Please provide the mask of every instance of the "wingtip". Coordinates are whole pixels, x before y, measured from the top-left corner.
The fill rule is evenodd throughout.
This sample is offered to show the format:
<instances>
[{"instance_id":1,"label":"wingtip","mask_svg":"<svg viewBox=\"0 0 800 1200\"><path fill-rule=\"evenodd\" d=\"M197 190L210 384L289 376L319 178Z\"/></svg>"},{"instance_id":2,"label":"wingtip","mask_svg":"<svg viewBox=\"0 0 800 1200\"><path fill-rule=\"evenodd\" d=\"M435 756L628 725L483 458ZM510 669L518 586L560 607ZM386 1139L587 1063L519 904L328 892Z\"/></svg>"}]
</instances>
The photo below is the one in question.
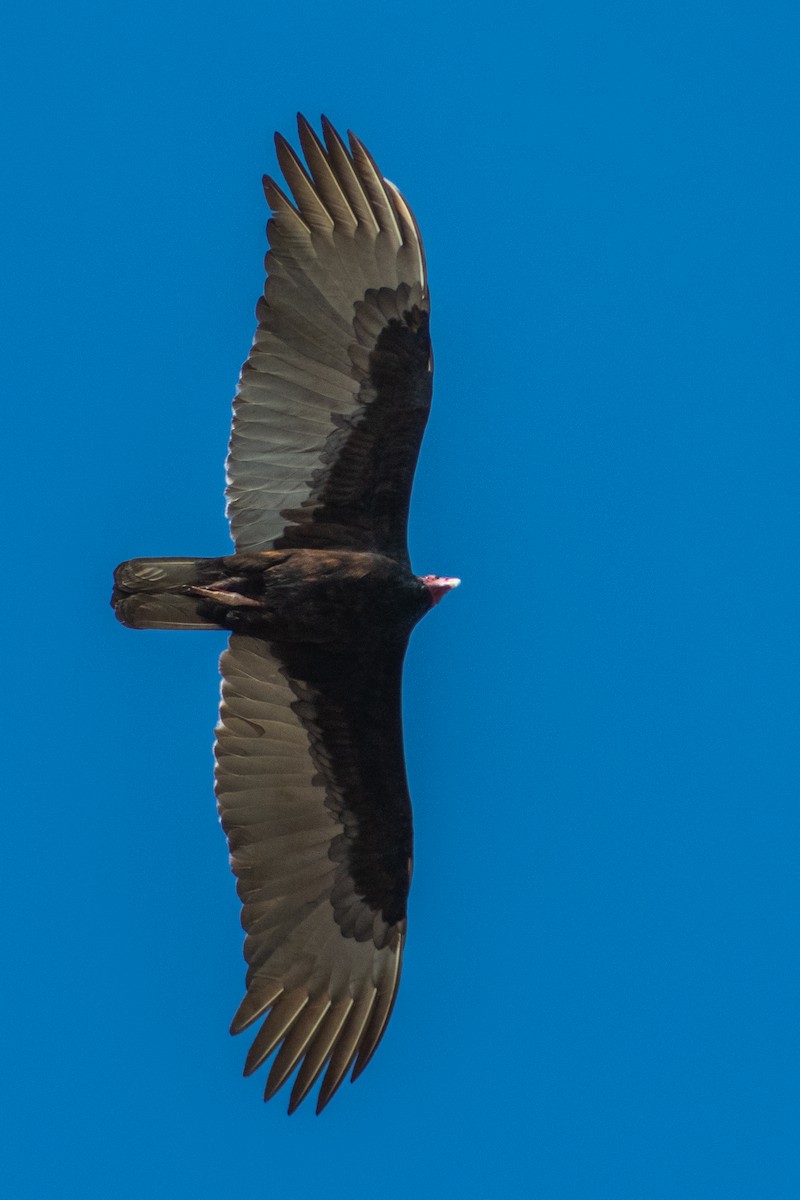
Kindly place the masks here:
<instances>
[{"instance_id":1,"label":"wingtip","mask_svg":"<svg viewBox=\"0 0 800 1200\"><path fill-rule=\"evenodd\" d=\"M303 1078L303 1067L297 1076L294 1081L287 1110L287 1114L291 1116L298 1108L311 1091L320 1073L321 1067L310 1076Z\"/></svg>"},{"instance_id":2,"label":"wingtip","mask_svg":"<svg viewBox=\"0 0 800 1200\"><path fill-rule=\"evenodd\" d=\"M325 115L321 117L324 138L330 152L334 145L339 148L346 158L351 158L350 153L347 146L335 127L332 123Z\"/></svg>"},{"instance_id":3,"label":"wingtip","mask_svg":"<svg viewBox=\"0 0 800 1200\"><path fill-rule=\"evenodd\" d=\"M350 1078L351 1083L355 1082L366 1068L373 1057L374 1050L362 1061L356 1060Z\"/></svg>"},{"instance_id":4,"label":"wingtip","mask_svg":"<svg viewBox=\"0 0 800 1200\"><path fill-rule=\"evenodd\" d=\"M351 129L347 129L347 136L351 152L355 156L356 152L364 154L375 166L374 160L362 141ZM382 177L382 173L378 170L378 174Z\"/></svg>"},{"instance_id":5,"label":"wingtip","mask_svg":"<svg viewBox=\"0 0 800 1200\"><path fill-rule=\"evenodd\" d=\"M244 1078L247 1078L255 1072L261 1064L261 1059L256 1060L255 1056L248 1053L242 1072Z\"/></svg>"},{"instance_id":6,"label":"wingtip","mask_svg":"<svg viewBox=\"0 0 800 1200\"><path fill-rule=\"evenodd\" d=\"M315 1108L315 1115L319 1116L328 1105L338 1087L330 1090L327 1094L323 1094L323 1089L320 1089Z\"/></svg>"},{"instance_id":7,"label":"wingtip","mask_svg":"<svg viewBox=\"0 0 800 1200\"><path fill-rule=\"evenodd\" d=\"M233 1017L230 1026L230 1034L235 1036L244 1031L263 1015L266 1011L280 996L283 991L283 987L280 981L268 981L267 985L249 988Z\"/></svg>"},{"instance_id":8,"label":"wingtip","mask_svg":"<svg viewBox=\"0 0 800 1200\"><path fill-rule=\"evenodd\" d=\"M355 1049L346 1060L337 1062L335 1056L331 1060L319 1090L316 1106L316 1115L320 1115L323 1110L339 1089L346 1076L355 1053Z\"/></svg>"}]
</instances>

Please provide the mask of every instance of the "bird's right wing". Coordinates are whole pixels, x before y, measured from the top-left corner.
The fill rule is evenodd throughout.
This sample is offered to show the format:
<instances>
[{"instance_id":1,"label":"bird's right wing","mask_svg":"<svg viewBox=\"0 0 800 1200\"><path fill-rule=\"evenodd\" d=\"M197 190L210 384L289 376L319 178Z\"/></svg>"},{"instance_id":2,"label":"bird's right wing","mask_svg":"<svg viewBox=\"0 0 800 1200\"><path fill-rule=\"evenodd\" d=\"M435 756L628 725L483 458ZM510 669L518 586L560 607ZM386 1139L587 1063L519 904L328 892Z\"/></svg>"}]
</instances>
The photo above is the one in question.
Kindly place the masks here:
<instances>
[{"instance_id":1,"label":"bird's right wing","mask_svg":"<svg viewBox=\"0 0 800 1200\"><path fill-rule=\"evenodd\" d=\"M349 150L323 117L324 143L301 117L299 131L307 168L281 136L276 137L278 158L295 203L269 177L264 181L271 212L265 293L257 308L259 326L236 395L228 462L228 516L238 552L295 546L380 551L407 563L406 527L413 475L431 400L432 364L428 326L429 301L423 249L415 218L397 189L384 178L363 145L351 134Z\"/></svg>"},{"instance_id":2,"label":"bird's right wing","mask_svg":"<svg viewBox=\"0 0 800 1200\"><path fill-rule=\"evenodd\" d=\"M270 1098L300 1063L291 1096L290 1113L301 1102L326 1064L328 1068L319 1093L318 1111L327 1103L354 1060L354 1079L370 1060L388 1020L399 983L412 852L411 815L403 757L400 692L404 645L371 646L367 654L333 655L320 646L278 646L253 637L233 635L221 660L222 700L216 744L218 805L243 906L248 989L231 1029L237 1033L268 1012L249 1052L245 1069L250 1074L280 1045L267 1080L265 1098Z\"/></svg>"}]
</instances>

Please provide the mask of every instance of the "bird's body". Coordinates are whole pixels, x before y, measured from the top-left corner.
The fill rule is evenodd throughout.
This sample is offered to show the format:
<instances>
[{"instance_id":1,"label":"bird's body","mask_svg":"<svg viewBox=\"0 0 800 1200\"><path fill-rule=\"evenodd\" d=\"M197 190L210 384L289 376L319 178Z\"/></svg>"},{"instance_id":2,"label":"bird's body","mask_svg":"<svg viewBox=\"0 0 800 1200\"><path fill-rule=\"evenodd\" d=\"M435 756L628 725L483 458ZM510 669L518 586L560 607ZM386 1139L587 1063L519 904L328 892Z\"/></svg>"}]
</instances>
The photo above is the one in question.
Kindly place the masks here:
<instances>
[{"instance_id":1,"label":"bird's body","mask_svg":"<svg viewBox=\"0 0 800 1200\"><path fill-rule=\"evenodd\" d=\"M326 1066L317 1109L326 1104L352 1064L354 1078L367 1065L386 1025L399 985L412 857L412 824L402 742L401 687L403 657L414 625L459 580L413 574L405 540L413 471L430 406L432 373L425 266L418 229L407 204L352 135L349 151L324 118L324 145L301 117L299 126L307 167L279 137L278 152L295 204L268 178L264 184L272 209L267 288L258 308L259 327L237 391L228 464L228 509L237 553L217 558L132 559L117 568L112 602L119 621L135 629L227 629L232 636L220 664L223 681L216 749L218 806L242 902L248 989L231 1028L237 1033L267 1014L247 1057L246 1073L256 1069L278 1046L264 1093L268 1099L298 1066L289 1111L294 1110Z\"/></svg>"},{"instance_id":2,"label":"bird's body","mask_svg":"<svg viewBox=\"0 0 800 1200\"><path fill-rule=\"evenodd\" d=\"M134 628L143 628L147 608L157 621L157 608L179 601L191 607L197 619L196 627L222 628L285 643L321 644L352 657L359 652L368 652L370 636L406 643L414 625L435 603L430 587L393 558L372 552L311 549L293 549L240 554L213 559L131 560L117 569L113 599L118 619Z\"/></svg>"}]
</instances>

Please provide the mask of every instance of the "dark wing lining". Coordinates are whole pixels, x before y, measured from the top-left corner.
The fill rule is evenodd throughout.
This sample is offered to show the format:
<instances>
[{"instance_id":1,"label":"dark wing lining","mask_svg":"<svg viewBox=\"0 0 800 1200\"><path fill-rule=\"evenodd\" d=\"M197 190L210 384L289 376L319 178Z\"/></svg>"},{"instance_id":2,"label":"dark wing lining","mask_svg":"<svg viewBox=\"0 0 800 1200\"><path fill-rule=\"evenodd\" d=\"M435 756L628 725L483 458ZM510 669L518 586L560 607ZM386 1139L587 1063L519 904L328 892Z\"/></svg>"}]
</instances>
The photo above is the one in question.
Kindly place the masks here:
<instances>
[{"instance_id":1,"label":"dark wing lining","mask_svg":"<svg viewBox=\"0 0 800 1200\"><path fill-rule=\"evenodd\" d=\"M237 1032L268 1012L247 1057L246 1073L256 1069L280 1044L264 1093L269 1099L300 1063L289 1110L302 1100L327 1062L329 1067L320 1091L319 1108L327 1103L355 1058L354 1077L366 1066L386 1025L399 982L411 861L411 814L403 759L400 692L404 644L369 648L349 658L315 647L269 645L260 639L233 635L221 661L223 688L216 749L218 804L242 903L248 990L231 1028Z\"/></svg>"},{"instance_id":2,"label":"dark wing lining","mask_svg":"<svg viewBox=\"0 0 800 1200\"><path fill-rule=\"evenodd\" d=\"M429 303L422 245L413 215L395 187L384 179L360 142L351 135L351 151L324 120L324 145L300 117L300 135L308 170L283 139L277 139L278 157L295 203L269 178L264 186L273 214L268 226L267 284L257 310L259 325L236 395L228 465L228 513L237 550L250 551L290 545L378 550L407 563L406 524L413 474L430 405L432 374L428 321Z\"/></svg>"}]
</instances>

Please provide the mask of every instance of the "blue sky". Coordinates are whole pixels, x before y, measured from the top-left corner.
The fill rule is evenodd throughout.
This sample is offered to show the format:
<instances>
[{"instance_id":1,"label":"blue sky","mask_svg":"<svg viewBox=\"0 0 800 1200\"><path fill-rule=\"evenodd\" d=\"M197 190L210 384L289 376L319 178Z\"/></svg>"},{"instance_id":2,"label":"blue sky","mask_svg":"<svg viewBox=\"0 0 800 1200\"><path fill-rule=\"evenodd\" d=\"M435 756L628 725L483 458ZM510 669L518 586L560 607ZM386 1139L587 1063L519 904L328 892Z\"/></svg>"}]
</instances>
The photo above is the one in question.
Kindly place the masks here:
<instances>
[{"instance_id":1,"label":"blue sky","mask_svg":"<svg viewBox=\"0 0 800 1200\"><path fill-rule=\"evenodd\" d=\"M6 835L3 841L3 1170L14 1197L427 1196L535 1196L550 1200L798 1196L798 688L798 312L797 27L793 6L551 2L540 5L264 3L44 4L2 17L4 263L0 293L13 432L6 454ZM415 486L411 536L416 570L463 576L464 585L414 632L404 705L418 849L403 984L389 1031L370 1069L319 1118L260 1100L263 1077L240 1079L245 1045L225 1032L243 986L238 908L210 785L220 635L134 634L115 624L107 604L112 566L128 556L226 552L222 469L233 388L252 335L267 217L259 176L275 169L272 130L292 134L295 110L355 129L413 204L426 240L434 310L436 400Z\"/></svg>"}]
</instances>

